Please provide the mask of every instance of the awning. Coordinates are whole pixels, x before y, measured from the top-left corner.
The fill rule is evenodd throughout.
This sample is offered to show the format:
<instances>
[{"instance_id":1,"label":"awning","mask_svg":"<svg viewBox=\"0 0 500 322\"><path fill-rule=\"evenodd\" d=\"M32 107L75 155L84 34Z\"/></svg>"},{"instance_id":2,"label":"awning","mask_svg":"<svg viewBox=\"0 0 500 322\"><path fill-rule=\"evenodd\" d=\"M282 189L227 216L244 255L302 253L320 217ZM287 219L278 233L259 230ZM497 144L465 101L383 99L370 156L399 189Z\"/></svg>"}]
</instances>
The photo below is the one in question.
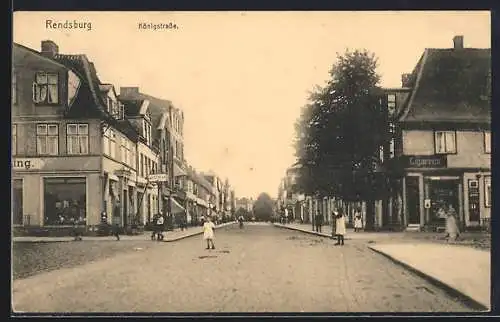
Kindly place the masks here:
<instances>
[{"instance_id":1,"label":"awning","mask_svg":"<svg viewBox=\"0 0 500 322\"><path fill-rule=\"evenodd\" d=\"M187 174L182 168L175 163L174 164L174 175L175 177L180 176L186 176Z\"/></svg>"},{"instance_id":2,"label":"awning","mask_svg":"<svg viewBox=\"0 0 500 322\"><path fill-rule=\"evenodd\" d=\"M172 206L172 213L174 214L183 213L185 212L185 208L181 205L179 205L181 204L174 199L176 198L171 198Z\"/></svg>"},{"instance_id":3,"label":"awning","mask_svg":"<svg viewBox=\"0 0 500 322\"><path fill-rule=\"evenodd\" d=\"M208 207L208 203L204 200L200 198L197 198L196 202L198 203L196 204L203 206L207 208Z\"/></svg>"},{"instance_id":4,"label":"awning","mask_svg":"<svg viewBox=\"0 0 500 322\"><path fill-rule=\"evenodd\" d=\"M118 181L119 181L119 179L116 175L112 174L109 174L108 176L109 180Z\"/></svg>"}]
</instances>

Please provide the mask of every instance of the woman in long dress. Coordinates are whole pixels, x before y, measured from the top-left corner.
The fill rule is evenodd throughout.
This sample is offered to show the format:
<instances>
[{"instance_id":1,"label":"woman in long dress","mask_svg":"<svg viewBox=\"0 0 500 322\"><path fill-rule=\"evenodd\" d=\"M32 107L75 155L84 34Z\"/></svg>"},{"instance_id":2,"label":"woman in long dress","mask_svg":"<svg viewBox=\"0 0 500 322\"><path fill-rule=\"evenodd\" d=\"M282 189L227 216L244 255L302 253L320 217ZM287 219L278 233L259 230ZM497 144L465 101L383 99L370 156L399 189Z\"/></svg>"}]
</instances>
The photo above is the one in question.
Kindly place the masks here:
<instances>
[{"instance_id":1,"label":"woman in long dress","mask_svg":"<svg viewBox=\"0 0 500 322\"><path fill-rule=\"evenodd\" d=\"M450 204L447 212L446 223L446 231L448 239L448 241L454 241L458 239L459 234L460 234L456 217L456 212L452 205Z\"/></svg>"},{"instance_id":2,"label":"woman in long dress","mask_svg":"<svg viewBox=\"0 0 500 322\"><path fill-rule=\"evenodd\" d=\"M215 249L214 240L214 233L215 225L210 217L208 217L206 222L205 222L203 226L203 230L204 234L203 235L203 239L207 241L207 245L206 249Z\"/></svg>"},{"instance_id":3,"label":"woman in long dress","mask_svg":"<svg viewBox=\"0 0 500 322\"><path fill-rule=\"evenodd\" d=\"M335 234L337 237L337 243L334 244L336 245L344 245L344 235L346 234L346 230L345 217L342 209L339 209L335 215L335 211L334 213L335 217Z\"/></svg>"}]
</instances>

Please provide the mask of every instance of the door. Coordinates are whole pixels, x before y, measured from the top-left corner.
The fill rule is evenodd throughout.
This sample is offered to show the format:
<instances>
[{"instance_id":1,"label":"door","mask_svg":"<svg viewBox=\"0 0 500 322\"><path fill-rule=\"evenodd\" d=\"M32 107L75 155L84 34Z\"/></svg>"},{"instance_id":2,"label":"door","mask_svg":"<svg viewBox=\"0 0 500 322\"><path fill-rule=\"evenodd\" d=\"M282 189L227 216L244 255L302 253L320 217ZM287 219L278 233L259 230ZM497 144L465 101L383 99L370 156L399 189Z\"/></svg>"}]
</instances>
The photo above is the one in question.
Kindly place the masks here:
<instances>
[{"instance_id":1,"label":"door","mask_svg":"<svg viewBox=\"0 0 500 322\"><path fill-rule=\"evenodd\" d=\"M414 176L406 177L406 196L408 216L408 224L420 224L420 214L419 181L419 177Z\"/></svg>"},{"instance_id":2,"label":"door","mask_svg":"<svg viewBox=\"0 0 500 322\"><path fill-rule=\"evenodd\" d=\"M13 185L12 215L13 213L12 223L15 225L23 225L23 183L22 179L13 179ZM29 216L24 224L29 226Z\"/></svg>"}]
</instances>

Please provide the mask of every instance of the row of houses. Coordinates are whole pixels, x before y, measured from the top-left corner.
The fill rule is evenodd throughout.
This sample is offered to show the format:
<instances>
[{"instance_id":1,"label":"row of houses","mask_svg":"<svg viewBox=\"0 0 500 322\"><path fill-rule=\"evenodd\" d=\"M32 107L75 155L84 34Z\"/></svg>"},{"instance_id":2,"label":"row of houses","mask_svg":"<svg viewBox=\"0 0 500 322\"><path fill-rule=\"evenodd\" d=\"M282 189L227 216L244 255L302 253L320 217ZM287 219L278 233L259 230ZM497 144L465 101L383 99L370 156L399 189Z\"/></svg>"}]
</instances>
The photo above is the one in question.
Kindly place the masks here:
<instances>
[{"instance_id":1,"label":"row of houses","mask_svg":"<svg viewBox=\"0 0 500 322\"><path fill-rule=\"evenodd\" d=\"M169 101L142 93L138 87L122 87L118 90L113 84L102 82L93 63L83 54L61 54L57 45L52 40L41 41L41 52L13 43L12 88L12 221L14 226L57 227L71 225L77 220L92 228L104 222L118 224L124 228L146 224L157 213L163 213L172 218L187 217L187 221L196 224L202 215L230 216L234 209L234 190L216 174L199 172L189 165L184 155L184 113Z\"/></svg>"},{"instance_id":2,"label":"row of houses","mask_svg":"<svg viewBox=\"0 0 500 322\"><path fill-rule=\"evenodd\" d=\"M398 226L409 230L434 229L443 223L439 210L451 206L455 209L461 226L468 229L489 227L492 207L491 176L491 49L465 48L463 36L455 36L452 48L429 48L425 50L411 73L402 75L402 86L398 88L385 88L384 93L387 109L390 140L386 145L380 147L379 163L375 165L377 174L381 178L384 194L375 203L375 228ZM331 209L339 205L334 196L320 200L294 193L291 189L299 164L289 168L280 188L280 203L292 209L295 217L309 222L319 209L329 222ZM366 204L360 203L364 211Z\"/></svg>"}]
</instances>

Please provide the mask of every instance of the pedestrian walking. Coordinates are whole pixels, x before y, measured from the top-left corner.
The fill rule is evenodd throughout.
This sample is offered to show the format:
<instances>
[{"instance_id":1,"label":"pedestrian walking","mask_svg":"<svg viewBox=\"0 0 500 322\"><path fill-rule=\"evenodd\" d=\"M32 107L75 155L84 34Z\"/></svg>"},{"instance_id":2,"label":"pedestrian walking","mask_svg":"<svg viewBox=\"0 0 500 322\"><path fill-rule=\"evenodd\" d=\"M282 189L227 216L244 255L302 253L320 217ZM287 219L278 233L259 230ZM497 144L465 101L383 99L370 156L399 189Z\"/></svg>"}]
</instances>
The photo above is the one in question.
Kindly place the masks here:
<instances>
[{"instance_id":1,"label":"pedestrian walking","mask_svg":"<svg viewBox=\"0 0 500 322\"><path fill-rule=\"evenodd\" d=\"M456 211L452 205L450 203L448 210L447 209L446 228L446 236L448 239L448 241L456 241L458 238L460 233L456 217Z\"/></svg>"},{"instance_id":2,"label":"pedestrian walking","mask_svg":"<svg viewBox=\"0 0 500 322\"><path fill-rule=\"evenodd\" d=\"M359 232L362 229L363 225L362 220L361 209L357 208L355 211L354 216L354 230L355 232Z\"/></svg>"},{"instance_id":3,"label":"pedestrian walking","mask_svg":"<svg viewBox=\"0 0 500 322\"><path fill-rule=\"evenodd\" d=\"M151 220L150 225L151 223L151 229L152 233L151 236L151 240L156 240L157 238L157 224L158 214L155 214Z\"/></svg>"},{"instance_id":4,"label":"pedestrian walking","mask_svg":"<svg viewBox=\"0 0 500 322\"><path fill-rule=\"evenodd\" d=\"M206 222L205 222L203 226L203 230L204 234L203 235L203 239L207 241L207 245L206 249L215 249L214 240L215 236L214 232L215 228L215 225L210 217L208 217Z\"/></svg>"},{"instance_id":5,"label":"pedestrian walking","mask_svg":"<svg viewBox=\"0 0 500 322\"><path fill-rule=\"evenodd\" d=\"M335 221L335 234L337 237L337 243L334 244L336 245L344 245L344 236L346 233L346 228L345 217L342 209L340 209L335 213L334 211Z\"/></svg>"},{"instance_id":6,"label":"pedestrian walking","mask_svg":"<svg viewBox=\"0 0 500 322\"><path fill-rule=\"evenodd\" d=\"M319 212L316 216L315 221L316 228L316 232L322 232L323 218L322 214L320 213Z\"/></svg>"},{"instance_id":7,"label":"pedestrian walking","mask_svg":"<svg viewBox=\"0 0 500 322\"><path fill-rule=\"evenodd\" d=\"M160 213L158 216L156 223L157 231L157 240L160 241L164 239L163 230L164 232L164 225L165 221L164 216Z\"/></svg>"}]
</instances>

